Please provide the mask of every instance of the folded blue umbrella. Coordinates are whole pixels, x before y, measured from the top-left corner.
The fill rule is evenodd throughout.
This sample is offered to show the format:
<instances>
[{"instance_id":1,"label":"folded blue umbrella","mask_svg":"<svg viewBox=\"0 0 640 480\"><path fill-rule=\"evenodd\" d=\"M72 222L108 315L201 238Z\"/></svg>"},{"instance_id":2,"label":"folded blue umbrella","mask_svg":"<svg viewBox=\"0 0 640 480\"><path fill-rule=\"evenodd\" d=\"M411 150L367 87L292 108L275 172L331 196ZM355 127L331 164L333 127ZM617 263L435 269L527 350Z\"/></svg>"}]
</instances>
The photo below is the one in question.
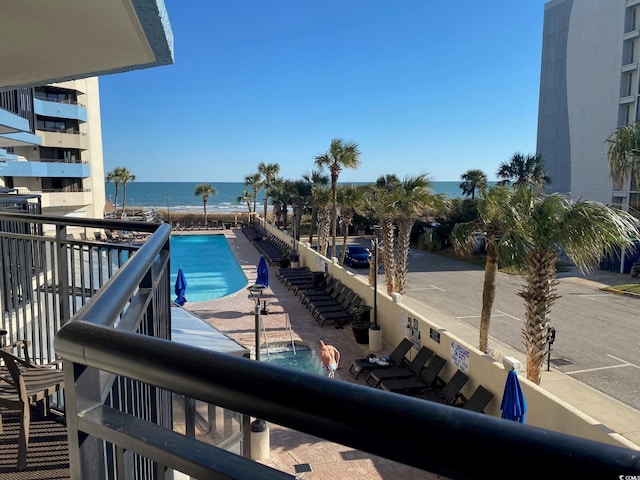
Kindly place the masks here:
<instances>
[{"instance_id":1,"label":"folded blue umbrella","mask_svg":"<svg viewBox=\"0 0 640 480\"><path fill-rule=\"evenodd\" d=\"M182 269L181 266L178 271L174 289L177 299L176 297L175 303L181 306L183 306L186 301L185 295L187 286L187 282Z\"/></svg>"},{"instance_id":2,"label":"folded blue umbrella","mask_svg":"<svg viewBox=\"0 0 640 480\"><path fill-rule=\"evenodd\" d=\"M257 270L257 278L255 284L258 285L262 285L265 287L269 287L269 272L267 264L264 256L261 256L260 259Z\"/></svg>"},{"instance_id":3,"label":"folded blue umbrella","mask_svg":"<svg viewBox=\"0 0 640 480\"><path fill-rule=\"evenodd\" d=\"M511 369L508 373L502 400L501 404L502 418L518 422L524 424L527 409L526 400L521 388L516 371Z\"/></svg>"}]
</instances>

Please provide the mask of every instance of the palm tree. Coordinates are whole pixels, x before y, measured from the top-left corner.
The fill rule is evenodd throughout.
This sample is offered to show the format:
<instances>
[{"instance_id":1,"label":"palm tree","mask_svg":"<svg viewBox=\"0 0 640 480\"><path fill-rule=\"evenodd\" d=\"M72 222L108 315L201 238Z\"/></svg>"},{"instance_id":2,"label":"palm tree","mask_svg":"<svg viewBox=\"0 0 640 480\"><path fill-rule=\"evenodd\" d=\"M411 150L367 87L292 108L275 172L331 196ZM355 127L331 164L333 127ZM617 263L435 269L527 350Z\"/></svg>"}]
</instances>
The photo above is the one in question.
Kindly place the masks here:
<instances>
[{"instance_id":1,"label":"palm tree","mask_svg":"<svg viewBox=\"0 0 640 480\"><path fill-rule=\"evenodd\" d=\"M471 255L473 251L475 236L479 232L484 234L486 254L479 333L479 349L485 353L488 353L489 330L491 317L491 313L495 297L498 266L504 261L509 261L510 257L499 259L500 250L497 249L497 243L505 228L506 217L510 212L509 208L514 191L506 186L497 186L489 189L485 192L481 192L477 205L478 217L475 221L455 224L451 237L453 245L457 252Z\"/></svg>"},{"instance_id":2,"label":"palm tree","mask_svg":"<svg viewBox=\"0 0 640 480\"><path fill-rule=\"evenodd\" d=\"M395 174L388 174L377 179L375 185L367 189L367 194L365 195L363 212L367 217L379 221L382 246L379 251L385 272L386 289L389 295L396 290L395 285L396 258L395 253L395 222L398 215L398 202L400 198L399 193L401 182ZM373 283L373 270L370 268L369 283Z\"/></svg>"},{"instance_id":3,"label":"palm tree","mask_svg":"<svg viewBox=\"0 0 640 480\"><path fill-rule=\"evenodd\" d=\"M640 185L640 123L635 123L620 127L612 134L607 138L608 147L607 152L611 178L616 182L621 184L625 179L629 178L634 181L636 185Z\"/></svg>"},{"instance_id":4,"label":"palm tree","mask_svg":"<svg viewBox=\"0 0 640 480\"><path fill-rule=\"evenodd\" d=\"M121 218L124 217L125 212L126 200L126 191L127 183L131 182L136 180L136 176L132 174L126 167L117 167L116 171L122 185L123 189L123 193L122 212Z\"/></svg>"},{"instance_id":5,"label":"palm tree","mask_svg":"<svg viewBox=\"0 0 640 480\"><path fill-rule=\"evenodd\" d=\"M207 219L207 210L206 206L210 196L217 194L217 190L209 184L197 184L194 193L197 196L202 196L203 201L204 215L204 225L206 230L208 224Z\"/></svg>"},{"instance_id":6,"label":"palm tree","mask_svg":"<svg viewBox=\"0 0 640 480\"><path fill-rule=\"evenodd\" d=\"M344 262L346 253L346 246L348 238L349 228L353 223L353 219L363 200L364 191L363 188L349 184L341 186L338 190L338 206L340 210L340 214L342 223L343 243L340 259L340 264L344 266Z\"/></svg>"},{"instance_id":7,"label":"palm tree","mask_svg":"<svg viewBox=\"0 0 640 480\"><path fill-rule=\"evenodd\" d=\"M506 201L498 207L504 215L502 222L502 234L495 246L500 258L510 259L514 265L523 269L526 282L519 294L525 301L525 323L523 331L523 340L527 356L527 378L536 384L540 384L542 363L547 352L550 313L551 307L559 297L557 293L556 267L561 249L582 273L587 273L597 266L602 257L618 251L621 246L631 244L629 239L636 238L640 233L637 222L630 214L593 201L573 201L567 196L556 193L548 195L541 194L539 189L528 185L520 185L508 191Z\"/></svg>"},{"instance_id":8,"label":"palm tree","mask_svg":"<svg viewBox=\"0 0 640 480\"><path fill-rule=\"evenodd\" d=\"M245 189L244 188L241 194L241 195L237 197L237 201L240 203L245 203L247 206L248 212L250 215L251 211L251 205L252 193ZM250 220L250 216L248 216L248 220Z\"/></svg>"},{"instance_id":9,"label":"palm tree","mask_svg":"<svg viewBox=\"0 0 640 480\"><path fill-rule=\"evenodd\" d=\"M288 190L287 181L280 177L276 177L271 180L271 185L269 190L272 203L274 221L277 227L280 228L280 223L282 220L282 228L287 230L288 220L288 204L291 194Z\"/></svg>"},{"instance_id":10,"label":"palm tree","mask_svg":"<svg viewBox=\"0 0 640 480\"><path fill-rule=\"evenodd\" d=\"M256 212L256 205L258 193L262 187L261 177L262 178L261 173L257 172L257 173L246 175L244 179L245 185L252 189L253 207L253 212ZM248 210L251 212L251 209Z\"/></svg>"},{"instance_id":11,"label":"palm tree","mask_svg":"<svg viewBox=\"0 0 640 480\"><path fill-rule=\"evenodd\" d=\"M337 184L340 172L344 168L357 168L360 163L360 153L357 143L340 139L333 139L327 152L315 157L315 165L322 170L326 167L330 171L332 199L331 226L332 248L332 255L335 256L336 246L337 199Z\"/></svg>"},{"instance_id":12,"label":"palm tree","mask_svg":"<svg viewBox=\"0 0 640 480\"><path fill-rule=\"evenodd\" d=\"M331 193L329 189L320 189L316 192L314 203L317 215L319 225L318 230L318 238L317 245L318 251L321 255L326 256L328 247L328 243L330 235L331 213Z\"/></svg>"},{"instance_id":13,"label":"palm tree","mask_svg":"<svg viewBox=\"0 0 640 480\"><path fill-rule=\"evenodd\" d=\"M517 151L508 162L504 162L500 164L497 176L502 179L498 185L508 185L512 184L519 185L526 184L541 187L551 182L550 178L546 174L541 160L539 156L530 154L525 156Z\"/></svg>"},{"instance_id":14,"label":"palm tree","mask_svg":"<svg viewBox=\"0 0 640 480\"><path fill-rule=\"evenodd\" d=\"M329 184L329 177L321 173L323 172L314 169L310 174L307 173L302 176L303 180L310 184L311 188L311 215L309 237L309 243L312 244L313 242L314 228L317 222L317 218L316 197L319 191Z\"/></svg>"},{"instance_id":15,"label":"palm tree","mask_svg":"<svg viewBox=\"0 0 640 480\"><path fill-rule=\"evenodd\" d=\"M120 177L118 171L121 167L116 167L115 169L107 173L106 178L106 182L114 182L115 187L115 191L114 206L116 210L117 215L117 205L119 192L120 182L121 184Z\"/></svg>"},{"instance_id":16,"label":"palm tree","mask_svg":"<svg viewBox=\"0 0 640 480\"><path fill-rule=\"evenodd\" d=\"M476 169L471 169L460 176L463 181L459 186L462 190L462 194L465 196L470 196L472 200L475 199L476 189L481 191L487 188L487 176L482 170Z\"/></svg>"},{"instance_id":17,"label":"palm tree","mask_svg":"<svg viewBox=\"0 0 640 480\"><path fill-rule=\"evenodd\" d=\"M434 214L443 211L448 203L446 195L433 192L432 182L426 173L413 176L406 176L398 187L396 193L397 200L396 205L397 247L394 277L394 292L403 294L405 290L406 276L408 272L408 260L410 249L410 239L412 227L417 219L427 213Z\"/></svg>"},{"instance_id":18,"label":"palm tree","mask_svg":"<svg viewBox=\"0 0 640 480\"><path fill-rule=\"evenodd\" d=\"M272 181L280 172L280 167L277 163L273 163L267 164L261 161L258 165L258 171L262 176L262 185L265 190L264 213L264 219L266 223L267 217L268 203L268 199L270 195L270 189Z\"/></svg>"}]
</instances>

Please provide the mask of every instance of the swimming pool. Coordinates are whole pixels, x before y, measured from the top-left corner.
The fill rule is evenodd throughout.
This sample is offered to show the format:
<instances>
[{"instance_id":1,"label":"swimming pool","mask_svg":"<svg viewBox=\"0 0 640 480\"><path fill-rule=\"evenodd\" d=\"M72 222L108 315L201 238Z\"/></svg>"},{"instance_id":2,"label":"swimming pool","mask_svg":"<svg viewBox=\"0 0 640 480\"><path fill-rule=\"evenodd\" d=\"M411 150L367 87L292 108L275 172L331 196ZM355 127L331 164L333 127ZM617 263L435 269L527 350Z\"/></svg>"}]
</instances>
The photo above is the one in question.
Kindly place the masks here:
<instances>
[{"instance_id":1,"label":"swimming pool","mask_svg":"<svg viewBox=\"0 0 640 480\"><path fill-rule=\"evenodd\" d=\"M279 345L269 345L269 349L268 354L264 345L261 350L260 361L281 367L294 369L308 373L325 376L326 374L319 359L313 350L306 345L296 343L295 350L295 354L290 343Z\"/></svg>"},{"instance_id":2,"label":"swimming pool","mask_svg":"<svg viewBox=\"0 0 640 480\"><path fill-rule=\"evenodd\" d=\"M171 254L171 295L175 297L173 290L178 270L181 266L187 281L186 297L188 302L199 302L220 298L245 288L248 281L229 246L224 235L214 234L210 235L173 235L170 240Z\"/></svg>"}]
</instances>

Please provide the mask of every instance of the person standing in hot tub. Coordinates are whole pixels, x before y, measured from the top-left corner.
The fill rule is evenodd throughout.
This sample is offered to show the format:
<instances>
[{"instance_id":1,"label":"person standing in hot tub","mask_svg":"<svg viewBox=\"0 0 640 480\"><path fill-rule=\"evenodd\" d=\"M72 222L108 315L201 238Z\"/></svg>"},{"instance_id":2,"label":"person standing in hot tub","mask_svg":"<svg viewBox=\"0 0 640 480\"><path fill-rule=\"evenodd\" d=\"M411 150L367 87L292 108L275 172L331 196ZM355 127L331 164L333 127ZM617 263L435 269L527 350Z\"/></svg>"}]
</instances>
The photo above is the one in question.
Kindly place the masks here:
<instances>
[{"instance_id":1,"label":"person standing in hot tub","mask_svg":"<svg viewBox=\"0 0 640 480\"><path fill-rule=\"evenodd\" d=\"M318 340L318 348L319 346L318 354L320 359L323 366L328 372L328 378L334 378L335 372L338 368L340 357L340 353L334 346L330 345L326 345L323 340Z\"/></svg>"}]
</instances>

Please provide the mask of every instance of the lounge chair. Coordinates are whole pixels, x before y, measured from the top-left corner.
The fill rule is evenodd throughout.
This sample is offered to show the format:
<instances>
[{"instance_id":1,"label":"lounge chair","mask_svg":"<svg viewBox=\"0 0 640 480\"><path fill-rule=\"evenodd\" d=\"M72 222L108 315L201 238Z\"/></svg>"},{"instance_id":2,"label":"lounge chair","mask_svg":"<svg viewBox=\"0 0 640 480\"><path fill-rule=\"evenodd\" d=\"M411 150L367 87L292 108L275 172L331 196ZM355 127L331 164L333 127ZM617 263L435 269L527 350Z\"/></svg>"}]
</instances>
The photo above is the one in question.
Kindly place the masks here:
<instances>
[{"instance_id":1,"label":"lounge chair","mask_svg":"<svg viewBox=\"0 0 640 480\"><path fill-rule=\"evenodd\" d=\"M29 439L31 404L37 404L40 408L40 414L44 416L48 414L49 402L49 397L53 394L62 390L64 384L62 371L54 368L59 362L41 366L32 363L29 359L27 351L28 341L21 341L0 349L0 355L3 365L0 369L0 407L20 410L20 423L18 445L17 470L22 471L27 467L27 454ZM22 346L24 359L20 358L12 353L11 350ZM1 416L0 418L0 432L2 432Z\"/></svg>"},{"instance_id":2,"label":"lounge chair","mask_svg":"<svg viewBox=\"0 0 640 480\"><path fill-rule=\"evenodd\" d=\"M302 267L290 268L284 267L286 268L278 268L275 273L276 278L282 281L286 278L291 275L296 275L302 273L310 272L310 269L307 267Z\"/></svg>"},{"instance_id":3,"label":"lounge chair","mask_svg":"<svg viewBox=\"0 0 640 480\"><path fill-rule=\"evenodd\" d=\"M332 308L328 310L320 311L315 315L316 320L322 327L328 319L337 323L340 328L353 318L351 311L353 307L363 304L363 299L357 295L350 304L343 309L336 309Z\"/></svg>"},{"instance_id":4,"label":"lounge chair","mask_svg":"<svg viewBox=\"0 0 640 480\"><path fill-rule=\"evenodd\" d=\"M307 308L311 313L315 319L320 312L348 310L352 303L356 297L356 294L350 289L346 287L339 291L335 297L335 298L311 301L307 304Z\"/></svg>"},{"instance_id":5,"label":"lounge chair","mask_svg":"<svg viewBox=\"0 0 640 480\"><path fill-rule=\"evenodd\" d=\"M435 389L431 387L424 390L413 397L449 405L454 405L461 396L460 391L470 378L461 370L457 370L450 380L440 389Z\"/></svg>"},{"instance_id":6,"label":"lounge chair","mask_svg":"<svg viewBox=\"0 0 640 480\"><path fill-rule=\"evenodd\" d=\"M463 409L479 413L484 413L484 409L493 398L494 394L481 385L479 385L470 397L465 401L461 407Z\"/></svg>"},{"instance_id":7,"label":"lounge chair","mask_svg":"<svg viewBox=\"0 0 640 480\"><path fill-rule=\"evenodd\" d=\"M406 366L400 366L388 368L374 369L370 372L366 380L366 384L375 387L379 387L380 383L386 380L418 377L421 373L427 362L433 354L432 350L425 346L422 346L417 353L413 360Z\"/></svg>"},{"instance_id":8,"label":"lounge chair","mask_svg":"<svg viewBox=\"0 0 640 480\"><path fill-rule=\"evenodd\" d=\"M387 368L399 366L408 365L406 361L405 357L413 345L409 339L403 338L401 342L396 346L389 356L388 361L388 365L382 366L375 362L371 362L369 358L355 359L350 368L349 371L356 381L362 372L369 372L376 368Z\"/></svg>"},{"instance_id":9,"label":"lounge chair","mask_svg":"<svg viewBox=\"0 0 640 480\"><path fill-rule=\"evenodd\" d=\"M437 355L433 355L428 363L421 372L419 376L383 380L379 383L378 388L387 391L404 394L417 394L426 389L439 384L445 384L439 377L441 371L447 363L445 359Z\"/></svg>"},{"instance_id":10,"label":"lounge chair","mask_svg":"<svg viewBox=\"0 0 640 480\"><path fill-rule=\"evenodd\" d=\"M300 292L301 303L304 305L313 300L325 299L335 294L336 290L344 287L340 281L334 277L327 277L324 281L320 283L318 287Z\"/></svg>"}]
</instances>

